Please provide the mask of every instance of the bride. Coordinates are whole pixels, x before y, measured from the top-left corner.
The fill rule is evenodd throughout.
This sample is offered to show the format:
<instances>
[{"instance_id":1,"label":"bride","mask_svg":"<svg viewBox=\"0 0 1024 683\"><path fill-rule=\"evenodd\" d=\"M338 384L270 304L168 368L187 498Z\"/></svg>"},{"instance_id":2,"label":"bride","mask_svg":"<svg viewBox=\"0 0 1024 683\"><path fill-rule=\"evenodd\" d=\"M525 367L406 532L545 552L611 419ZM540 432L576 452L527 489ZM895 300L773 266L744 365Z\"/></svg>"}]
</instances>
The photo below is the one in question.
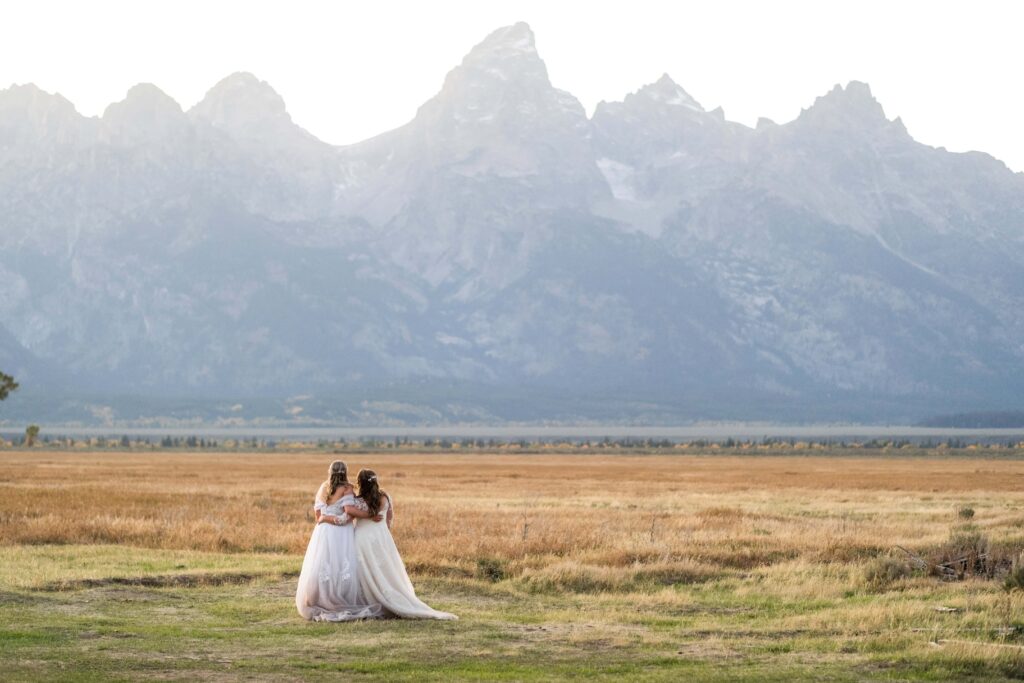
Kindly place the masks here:
<instances>
[{"instance_id":1,"label":"bride","mask_svg":"<svg viewBox=\"0 0 1024 683\"><path fill-rule=\"evenodd\" d=\"M296 594L296 607L303 618L316 621L345 621L383 616L381 605L367 599L361 589L353 526L350 522L352 517L367 519L376 516L352 504L357 502L347 478L347 468L342 461L333 461L329 468L328 477L316 494L314 507L318 523L314 527L303 562ZM350 512L345 512L346 507L352 508Z\"/></svg>"},{"instance_id":2,"label":"bride","mask_svg":"<svg viewBox=\"0 0 1024 683\"><path fill-rule=\"evenodd\" d=\"M355 544L358 561L358 579L364 595L373 602L380 603L386 611L404 618L455 620L456 615L433 609L418 599L390 532L393 515L393 506L390 496L379 488L376 474L371 470L361 470L358 474L359 497L344 507L347 514L361 518L355 530ZM376 523L368 518L384 515L387 524Z\"/></svg>"}]
</instances>

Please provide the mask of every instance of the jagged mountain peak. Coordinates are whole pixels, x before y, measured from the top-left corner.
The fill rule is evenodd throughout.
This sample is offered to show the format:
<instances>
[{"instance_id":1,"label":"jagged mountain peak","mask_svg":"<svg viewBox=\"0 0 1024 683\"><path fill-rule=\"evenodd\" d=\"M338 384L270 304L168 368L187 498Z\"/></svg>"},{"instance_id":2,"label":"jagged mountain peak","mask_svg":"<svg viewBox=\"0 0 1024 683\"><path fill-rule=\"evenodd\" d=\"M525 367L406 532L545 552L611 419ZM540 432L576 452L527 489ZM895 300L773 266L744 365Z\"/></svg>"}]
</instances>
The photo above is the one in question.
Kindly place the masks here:
<instances>
[{"instance_id":1,"label":"jagged mountain peak","mask_svg":"<svg viewBox=\"0 0 1024 683\"><path fill-rule=\"evenodd\" d=\"M534 33L528 24L523 21L518 23L496 29L472 49L467 58L492 58L504 59L518 57L537 57Z\"/></svg>"},{"instance_id":2,"label":"jagged mountain peak","mask_svg":"<svg viewBox=\"0 0 1024 683\"><path fill-rule=\"evenodd\" d=\"M268 83L247 72L236 72L221 80L208 91L204 98L189 111L189 116L234 134L247 137L263 135L269 127L293 124L283 99Z\"/></svg>"},{"instance_id":3,"label":"jagged mountain peak","mask_svg":"<svg viewBox=\"0 0 1024 683\"><path fill-rule=\"evenodd\" d=\"M27 145L26 150L31 152L31 146L44 141L59 144L80 142L84 129L94 122L82 116L71 102L58 93L49 93L32 83L20 85L13 85L4 90L0 90L0 147L7 140L8 144Z\"/></svg>"},{"instance_id":4,"label":"jagged mountain peak","mask_svg":"<svg viewBox=\"0 0 1024 683\"><path fill-rule=\"evenodd\" d=\"M80 116L72 103L59 93L51 93L44 90L32 83L13 84L6 89L0 91L0 111L7 110L37 113L46 112L68 116Z\"/></svg>"},{"instance_id":5,"label":"jagged mountain peak","mask_svg":"<svg viewBox=\"0 0 1024 683\"><path fill-rule=\"evenodd\" d=\"M231 74L217 82L207 93L202 102L195 106L199 107L204 102L208 103L221 102L244 102L250 104L260 104L263 109L284 114L286 107L283 99L269 83L260 79L250 72L239 71Z\"/></svg>"},{"instance_id":6,"label":"jagged mountain peak","mask_svg":"<svg viewBox=\"0 0 1024 683\"><path fill-rule=\"evenodd\" d=\"M157 86L155 84L144 82L133 86L128 90L124 102L152 103L158 106L163 106L176 109L180 111L181 108L176 101Z\"/></svg>"},{"instance_id":7,"label":"jagged mountain peak","mask_svg":"<svg viewBox=\"0 0 1024 683\"><path fill-rule=\"evenodd\" d=\"M694 159L733 153L740 147L727 139L733 136L732 124L727 123L721 107L709 112L666 73L656 80L625 96L622 101L599 103L591 120L595 147L604 161L601 169L612 188L620 187L618 194L623 196L634 195L633 191L625 191L616 174L621 175L622 169L617 170L608 165L607 158L639 169L657 158L659 167L692 165ZM642 179L634 178L635 183L643 185Z\"/></svg>"},{"instance_id":8,"label":"jagged mountain peak","mask_svg":"<svg viewBox=\"0 0 1024 683\"><path fill-rule=\"evenodd\" d=\"M812 106L801 113L800 119L809 120L840 120L846 123L877 124L888 122L881 104L872 93L868 84L858 81L851 81L844 87L838 83L826 94L818 97Z\"/></svg>"},{"instance_id":9,"label":"jagged mountain peak","mask_svg":"<svg viewBox=\"0 0 1024 683\"><path fill-rule=\"evenodd\" d=\"M869 85L864 82L854 80L849 82L845 87L836 83L830 91L818 99L819 103L827 102L850 108L855 108L877 113L884 115L881 105L874 96Z\"/></svg>"},{"instance_id":10,"label":"jagged mountain peak","mask_svg":"<svg viewBox=\"0 0 1024 683\"><path fill-rule=\"evenodd\" d=\"M155 85L148 83L140 83L130 89L123 100L109 105L102 116L103 123L114 139L134 143L143 140L164 140L176 137L188 128L189 122L179 104Z\"/></svg>"},{"instance_id":11,"label":"jagged mountain peak","mask_svg":"<svg viewBox=\"0 0 1024 683\"><path fill-rule=\"evenodd\" d=\"M507 83L527 84L542 87L550 87L547 70L536 49L534 35L528 24L521 22L495 30L469 51L460 64L448 74L442 92L459 91L466 87L479 87L482 83L500 87Z\"/></svg>"},{"instance_id":12,"label":"jagged mountain peak","mask_svg":"<svg viewBox=\"0 0 1024 683\"><path fill-rule=\"evenodd\" d=\"M468 52L459 65L448 72L441 90L418 109L415 118L407 125L341 151L344 181L342 194L359 215L381 223L393 220L428 225L421 207L415 215L406 213L408 201L383 200L378 188L399 186L411 196L430 186L430 203L456 206L467 182L480 187L486 179L503 184L515 182L524 196L529 193L533 207L556 204L584 204L592 197L605 191L592 157L589 122L582 104L572 95L551 85L545 65L536 50L533 32L526 23L518 23L494 30ZM474 232L489 222L468 219L461 208L444 217L452 230ZM434 251L437 236L430 231L422 232L426 245L405 248L421 252L412 259L420 266ZM480 230L485 240L491 240L494 230Z\"/></svg>"},{"instance_id":13,"label":"jagged mountain peak","mask_svg":"<svg viewBox=\"0 0 1024 683\"><path fill-rule=\"evenodd\" d=\"M666 73L655 82L644 86L636 93L636 97L652 101L659 104L684 107L684 108L703 113L705 109Z\"/></svg>"},{"instance_id":14,"label":"jagged mountain peak","mask_svg":"<svg viewBox=\"0 0 1024 683\"><path fill-rule=\"evenodd\" d=\"M0 91L0 101L5 102L11 102L26 103L44 101L74 108L73 104L58 93L50 93L44 90L34 83L26 83L24 84L12 84L7 88Z\"/></svg>"},{"instance_id":15,"label":"jagged mountain peak","mask_svg":"<svg viewBox=\"0 0 1024 683\"><path fill-rule=\"evenodd\" d=\"M533 127L537 122L559 119L582 129L586 127L586 115L580 102L569 93L555 88L550 82L545 64L536 51L533 32L527 24L521 22L495 30L472 49L457 67L448 73L441 91L420 108L417 117L420 121L432 121L434 125L443 122L463 128L467 126L488 128L505 125Z\"/></svg>"},{"instance_id":16,"label":"jagged mountain peak","mask_svg":"<svg viewBox=\"0 0 1024 683\"><path fill-rule=\"evenodd\" d=\"M594 119L599 122L609 115L613 116L622 115L647 119L653 117L676 126L680 122L680 118L703 124L710 114L719 119L725 118L720 108L708 113L697 100L665 73L657 80L643 86L634 92L627 94L623 100L610 102L601 101L595 109Z\"/></svg>"},{"instance_id":17,"label":"jagged mountain peak","mask_svg":"<svg viewBox=\"0 0 1024 683\"><path fill-rule=\"evenodd\" d=\"M118 120L123 122L126 118L143 119L166 118L180 118L184 115L181 107L176 101L156 86L150 83L141 83L130 88L124 99L108 106L103 115L104 121Z\"/></svg>"}]
</instances>

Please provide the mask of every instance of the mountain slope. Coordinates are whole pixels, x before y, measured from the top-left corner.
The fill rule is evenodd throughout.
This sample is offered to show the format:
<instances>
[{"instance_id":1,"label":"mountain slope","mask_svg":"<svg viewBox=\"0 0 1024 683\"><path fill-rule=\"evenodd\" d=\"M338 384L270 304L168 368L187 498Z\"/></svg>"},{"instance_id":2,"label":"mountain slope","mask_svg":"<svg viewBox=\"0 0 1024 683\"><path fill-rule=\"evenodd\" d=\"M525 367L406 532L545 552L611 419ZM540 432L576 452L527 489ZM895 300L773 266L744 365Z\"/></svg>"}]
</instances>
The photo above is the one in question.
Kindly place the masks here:
<instances>
[{"instance_id":1,"label":"mountain slope","mask_svg":"<svg viewBox=\"0 0 1024 683\"><path fill-rule=\"evenodd\" d=\"M498 29L473 48L408 124L356 145L332 148L295 124L277 92L249 73L228 75L187 113L152 84L140 84L98 118L83 117L63 98L26 85L0 91L0 324L0 362L59 378L50 394L149 396L114 410L125 420L160 411L160 397L181 396L230 406L304 395L306 403L282 402L267 419L354 422L529 419L674 421L699 418L894 420L1006 406L1024 389L1024 177L982 153L954 154L917 143L899 120L890 121L866 85L854 82L823 95L792 122L747 128L705 108L667 75L618 102L601 103L590 120L575 97L552 86L528 25Z\"/></svg>"}]
</instances>

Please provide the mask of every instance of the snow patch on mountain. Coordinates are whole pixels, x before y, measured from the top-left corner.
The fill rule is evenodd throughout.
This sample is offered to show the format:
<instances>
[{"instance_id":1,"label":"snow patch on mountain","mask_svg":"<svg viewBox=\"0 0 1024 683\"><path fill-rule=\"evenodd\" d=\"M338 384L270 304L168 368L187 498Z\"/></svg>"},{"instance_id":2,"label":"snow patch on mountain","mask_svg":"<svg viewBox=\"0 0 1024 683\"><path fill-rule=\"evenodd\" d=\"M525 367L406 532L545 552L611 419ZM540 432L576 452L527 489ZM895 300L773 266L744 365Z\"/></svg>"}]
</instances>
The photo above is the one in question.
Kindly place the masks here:
<instances>
[{"instance_id":1,"label":"snow patch on mountain","mask_svg":"<svg viewBox=\"0 0 1024 683\"><path fill-rule=\"evenodd\" d=\"M633 185L636 169L629 165L604 157L597 160L597 165L608 184L615 199L626 201L635 201L637 196Z\"/></svg>"}]
</instances>

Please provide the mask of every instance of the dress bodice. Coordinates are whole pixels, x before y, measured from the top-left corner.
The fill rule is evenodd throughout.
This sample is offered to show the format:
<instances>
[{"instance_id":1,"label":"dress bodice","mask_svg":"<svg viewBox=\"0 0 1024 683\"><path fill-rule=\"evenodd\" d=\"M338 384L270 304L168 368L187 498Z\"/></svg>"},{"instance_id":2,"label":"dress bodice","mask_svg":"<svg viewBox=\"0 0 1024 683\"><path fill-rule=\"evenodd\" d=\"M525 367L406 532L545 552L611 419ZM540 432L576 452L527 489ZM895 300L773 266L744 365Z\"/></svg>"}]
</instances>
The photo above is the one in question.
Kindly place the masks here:
<instances>
[{"instance_id":1,"label":"dress bodice","mask_svg":"<svg viewBox=\"0 0 1024 683\"><path fill-rule=\"evenodd\" d=\"M341 516L344 512L345 505L353 505L356 501L354 495L350 494L345 494L335 502L330 504L319 503L314 507L320 510L323 514L335 516Z\"/></svg>"}]
</instances>

